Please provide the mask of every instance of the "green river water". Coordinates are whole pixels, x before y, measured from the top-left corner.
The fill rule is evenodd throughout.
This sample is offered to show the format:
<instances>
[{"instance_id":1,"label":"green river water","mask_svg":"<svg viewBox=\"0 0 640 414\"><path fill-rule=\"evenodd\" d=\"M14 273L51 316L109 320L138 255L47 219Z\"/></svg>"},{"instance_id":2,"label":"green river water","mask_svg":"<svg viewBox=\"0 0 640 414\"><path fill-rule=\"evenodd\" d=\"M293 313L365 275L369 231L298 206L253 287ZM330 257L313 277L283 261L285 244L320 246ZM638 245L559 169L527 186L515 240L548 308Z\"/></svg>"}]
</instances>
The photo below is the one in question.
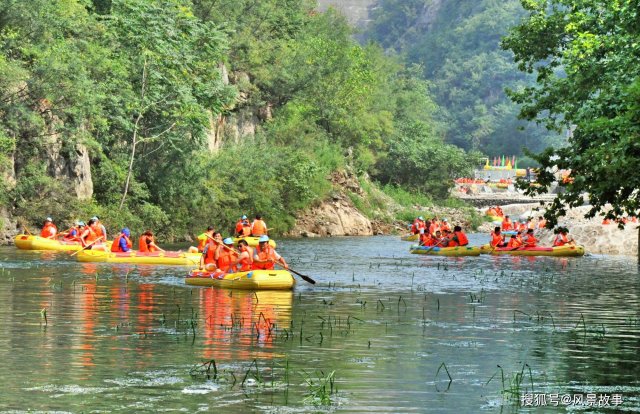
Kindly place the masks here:
<instances>
[{"instance_id":1,"label":"green river water","mask_svg":"<svg viewBox=\"0 0 640 414\"><path fill-rule=\"evenodd\" d=\"M229 412L386 412L390 413L565 412L640 412L640 286L637 259L605 256L574 258L477 257L445 258L409 255L409 244L390 237L282 240L278 249L295 269L318 280L315 287L299 279L293 292L246 292L184 286L185 268L77 263L68 253L18 251L13 247L0 247L0 412ZM484 243L487 236L471 235L472 244Z\"/></svg>"}]
</instances>

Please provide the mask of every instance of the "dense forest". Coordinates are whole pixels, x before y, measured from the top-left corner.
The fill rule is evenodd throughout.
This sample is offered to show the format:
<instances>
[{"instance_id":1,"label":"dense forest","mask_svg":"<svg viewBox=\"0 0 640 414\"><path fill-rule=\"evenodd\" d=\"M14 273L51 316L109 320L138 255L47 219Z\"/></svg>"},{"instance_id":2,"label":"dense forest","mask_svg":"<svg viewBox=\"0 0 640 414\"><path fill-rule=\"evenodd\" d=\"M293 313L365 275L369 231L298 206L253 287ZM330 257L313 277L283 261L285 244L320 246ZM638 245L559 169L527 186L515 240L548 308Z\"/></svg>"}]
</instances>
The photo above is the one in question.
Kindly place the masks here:
<instances>
[{"instance_id":1,"label":"dense forest","mask_svg":"<svg viewBox=\"0 0 640 414\"><path fill-rule=\"evenodd\" d=\"M373 12L373 21L365 33L367 38L379 43L388 51L399 54L407 64L419 65L422 77L429 82L429 91L439 108L438 119L447 125L445 133L446 141L466 149L477 149L490 156L505 154L521 155L524 147L536 153L565 139L560 132L550 132L541 126L518 120L519 107L507 97L505 89L517 91L532 84L536 78L519 71L513 57L513 53L501 50L500 39L527 14L519 0L496 1L492 0L467 1L461 0L380 0Z\"/></svg>"},{"instance_id":2,"label":"dense forest","mask_svg":"<svg viewBox=\"0 0 640 414\"><path fill-rule=\"evenodd\" d=\"M150 227L171 238L191 233L211 223L228 229L241 213L261 212L280 233L292 226L296 212L329 195L333 188L327 178L332 171L347 170L360 177L372 177L374 184L396 195L425 194L431 199L445 199L453 177L467 174L479 156L444 142L447 126L420 69L386 53L377 43L358 45L346 20L335 12L316 13L315 3L304 0L33 0L3 0L0 4L0 168L3 176L0 208L34 226L50 214L60 223L97 214L115 228L126 224L136 230ZM237 139L218 127L246 107L260 115L254 134ZM88 178L90 189L77 189Z\"/></svg>"}]
</instances>

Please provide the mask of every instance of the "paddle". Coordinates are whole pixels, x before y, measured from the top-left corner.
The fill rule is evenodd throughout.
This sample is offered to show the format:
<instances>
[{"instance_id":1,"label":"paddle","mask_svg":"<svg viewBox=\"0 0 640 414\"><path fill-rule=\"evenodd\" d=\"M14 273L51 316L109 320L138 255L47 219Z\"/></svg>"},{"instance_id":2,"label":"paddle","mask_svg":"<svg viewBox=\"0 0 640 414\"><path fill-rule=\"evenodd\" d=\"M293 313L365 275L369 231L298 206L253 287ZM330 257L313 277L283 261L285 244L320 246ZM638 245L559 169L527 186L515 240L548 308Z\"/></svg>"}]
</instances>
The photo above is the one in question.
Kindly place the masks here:
<instances>
[{"instance_id":1,"label":"paddle","mask_svg":"<svg viewBox=\"0 0 640 414\"><path fill-rule=\"evenodd\" d=\"M305 275L298 272L290 268L286 269L297 275L307 282L311 284L316 284L316 281L308 276ZM279 263L275 263L282 267L285 268Z\"/></svg>"},{"instance_id":2,"label":"paddle","mask_svg":"<svg viewBox=\"0 0 640 414\"><path fill-rule=\"evenodd\" d=\"M428 249L425 252L425 254L429 252L442 243L445 239L440 240L439 242L432 246Z\"/></svg>"},{"instance_id":3,"label":"paddle","mask_svg":"<svg viewBox=\"0 0 640 414\"><path fill-rule=\"evenodd\" d=\"M90 243L86 246L82 248L82 249L75 252L70 255L73 256L86 249L95 243L103 238L103 236L101 236L97 238L97 239Z\"/></svg>"}]
</instances>

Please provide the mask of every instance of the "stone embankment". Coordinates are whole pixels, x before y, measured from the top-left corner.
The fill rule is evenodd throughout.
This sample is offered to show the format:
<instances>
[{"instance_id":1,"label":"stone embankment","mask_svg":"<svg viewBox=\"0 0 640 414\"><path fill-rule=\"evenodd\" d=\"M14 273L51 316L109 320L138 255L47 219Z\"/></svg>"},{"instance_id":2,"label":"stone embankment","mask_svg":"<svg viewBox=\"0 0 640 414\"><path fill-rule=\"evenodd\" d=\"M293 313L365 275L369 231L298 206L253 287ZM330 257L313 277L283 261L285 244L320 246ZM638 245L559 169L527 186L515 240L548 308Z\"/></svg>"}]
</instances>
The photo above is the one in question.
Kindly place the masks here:
<instances>
[{"instance_id":1,"label":"stone embankment","mask_svg":"<svg viewBox=\"0 0 640 414\"><path fill-rule=\"evenodd\" d=\"M622 230L615 224L603 225L601 215L591 219L584 218L590 207L583 206L568 210L566 216L560 219L559 225L568 228L570 235L580 244L584 246L587 253L596 254L628 255L633 256L638 255L638 223L628 223ZM517 219L529 217L539 217L544 211L538 202L528 204L509 204L501 206L505 214ZM537 236L541 241L541 245L551 245L555 236L552 230L537 230ZM490 223L484 223L478 231L489 232L494 226Z\"/></svg>"}]
</instances>

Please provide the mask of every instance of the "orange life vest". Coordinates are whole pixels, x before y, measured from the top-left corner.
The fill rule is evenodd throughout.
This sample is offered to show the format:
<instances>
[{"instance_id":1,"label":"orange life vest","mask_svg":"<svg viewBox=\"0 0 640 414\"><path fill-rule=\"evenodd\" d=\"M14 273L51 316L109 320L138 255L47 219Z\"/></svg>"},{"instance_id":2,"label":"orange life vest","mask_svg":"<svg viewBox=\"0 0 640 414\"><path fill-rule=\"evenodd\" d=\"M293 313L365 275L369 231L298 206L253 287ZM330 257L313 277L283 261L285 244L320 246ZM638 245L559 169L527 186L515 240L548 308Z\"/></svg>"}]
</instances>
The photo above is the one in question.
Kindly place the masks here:
<instances>
[{"instance_id":1,"label":"orange life vest","mask_svg":"<svg viewBox=\"0 0 640 414\"><path fill-rule=\"evenodd\" d=\"M456 238L457 242L453 240L455 244L455 246L465 246L469 244L468 238L467 238L466 234L461 231L458 231L454 233L454 237Z\"/></svg>"},{"instance_id":2,"label":"orange life vest","mask_svg":"<svg viewBox=\"0 0 640 414\"><path fill-rule=\"evenodd\" d=\"M501 226L503 231L507 231L513 229L513 223L510 219L506 219L506 217L503 221Z\"/></svg>"},{"instance_id":3,"label":"orange life vest","mask_svg":"<svg viewBox=\"0 0 640 414\"><path fill-rule=\"evenodd\" d=\"M243 226L243 222L240 218L240 220L238 220L235 226L235 234L241 234L242 232Z\"/></svg>"},{"instance_id":4,"label":"orange life vest","mask_svg":"<svg viewBox=\"0 0 640 414\"><path fill-rule=\"evenodd\" d=\"M442 232L448 231L446 232L451 232L451 227L448 223L444 223L444 221L440 228Z\"/></svg>"},{"instance_id":5,"label":"orange life vest","mask_svg":"<svg viewBox=\"0 0 640 414\"><path fill-rule=\"evenodd\" d=\"M99 237L92 227L88 226L87 226L84 232L83 231L84 238L81 237L81 241L83 245L85 247L94 242Z\"/></svg>"},{"instance_id":6,"label":"orange life vest","mask_svg":"<svg viewBox=\"0 0 640 414\"><path fill-rule=\"evenodd\" d=\"M243 225L242 232L242 236L245 237L251 236L251 228L249 224L248 223L245 225Z\"/></svg>"},{"instance_id":7,"label":"orange life vest","mask_svg":"<svg viewBox=\"0 0 640 414\"><path fill-rule=\"evenodd\" d=\"M152 236L147 236L143 234L139 239L139 250L141 253L154 252L157 250L155 247L149 245L150 243L154 243L154 237Z\"/></svg>"},{"instance_id":8,"label":"orange life vest","mask_svg":"<svg viewBox=\"0 0 640 414\"><path fill-rule=\"evenodd\" d=\"M267 230L265 222L262 220L254 220L254 221L251 227L251 234L254 236L261 236L266 234Z\"/></svg>"},{"instance_id":9,"label":"orange life vest","mask_svg":"<svg viewBox=\"0 0 640 414\"><path fill-rule=\"evenodd\" d=\"M211 243L206 244L204 249L203 252L204 255L203 260L205 265L211 263L215 263L215 254L217 247L213 242L209 242ZM204 250L207 250L205 254Z\"/></svg>"},{"instance_id":10,"label":"orange life vest","mask_svg":"<svg viewBox=\"0 0 640 414\"><path fill-rule=\"evenodd\" d=\"M240 262L239 261L240 267L237 271L247 271L251 270L253 261L252 254L252 252L250 248L246 249L248 250L243 250L242 253L248 253L245 255L241 255Z\"/></svg>"},{"instance_id":11,"label":"orange life vest","mask_svg":"<svg viewBox=\"0 0 640 414\"><path fill-rule=\"evenodd\" d=\"M197 248L199 252L203 252L205 246L209 240L210 235L209 235L205 232L198 236L198 244Z\"/></svg>"},{"instance_id":12,"label":"orange life vest","mask_svg":"<svg viewBox=\"0 0 640 414\"><path fill-rule=\"evenodd\" d=\"M120 241L123 237L126 241L128 247L131 248L132 246L132 242L125 234L121 233L112 243L111 247L111 251L114 252L125 252L121 249L120 245Z\"/></svg>"},{"instance_id":13,"label":"orange life vest","mask_svg":"<svg viewBox=\"0 0 640 414\"><path fill-rule=\"evenodd\" d=\"M497 234L494 232L491 233L491 238L490 245L493 247L499 247L502 243L503 245L503 239L501 234Z\"/></svg>"},{"instance_id":14,"label":"orange life vest","mask_svg":"<svg viewBox=\"0 0 640 414\"><path fill-rule=\"evenodd\" d=\"M546 227L546 223L547 223L545 219L543 219L538 222L538 229L542 229Z\"/></svg>"},{"instance_id":15,"label":"orange life vest","mask_svg":"<svg viewBox=\"0 0 640 414\"><path fill-rule=\"evenodd\" d=\"M510 239L507 245L507 247L511 248L520 247L521 245L521 244L516 237Z\"/></svg>"},{"instance_id":16,"label":"orange life vest","mask_svg":"<svg viewBox=\"0 0 640 414\"><path fill-rule=\"evenodd\" d=\"M275 250L268 244L266 244L266 248L262 251L259 244L256 248L256 253L258 260L263 261L272 260L276 261L276 257ZM252 265L252 269L264 269L269 270L274 269L274 263L257 263L254 261Z\"/></svg>"},{"instance_id":17,"label":"orange life vest","mask_svg":"<svg viewBox=\"0 0 640 414\"><path fill-rule=\"evenodd\" d=\"M425 233L420 236L420 241L422 246L433 246L435 242L431 235L427 233Z\"/></svg>"},{"instance_id":18,"label":"orange life vest","mask_svg":"<svg viewBox=\"0 0 640 414\"><path fill-rule=\"evenodd\" d=\"M560 234L557 235L553 243L553 246L564 246L564 245L569 243L568 237L565 235L560 233Z\"/></svg>"},{"instance_id":19,"label":"orange life vest","mask_svg":"<svg viewBox=\"0 0 640 414\"><path fill-rule=\"evenodd\" d=\"M52 223L48 223L42 228L40 236L45 238L49 238L56 235L57 233L57 227Z\"/></svg>"},{"instance_id":20,"label":"orange life vest","mask_svg":"<svg viewBox=\"0 0 640 414\"><path fill-rule=\"evenodd\" d=\"M217 266L221 271L225 272L236 272L236 267L234 263L237 259L237 255L233 252L228 250L223 247L218 255Z\"/></svg>"},{"instance_id":21,"label":"orange life vest","mask_svg":"<svg viewBox=\"0 0 640 414\"><path fill-rule=\"evenodd\" d=\"M523 240L526 247L535 247L538 240L531 234L527 234Z\"/></svg>"}]
</instances>

